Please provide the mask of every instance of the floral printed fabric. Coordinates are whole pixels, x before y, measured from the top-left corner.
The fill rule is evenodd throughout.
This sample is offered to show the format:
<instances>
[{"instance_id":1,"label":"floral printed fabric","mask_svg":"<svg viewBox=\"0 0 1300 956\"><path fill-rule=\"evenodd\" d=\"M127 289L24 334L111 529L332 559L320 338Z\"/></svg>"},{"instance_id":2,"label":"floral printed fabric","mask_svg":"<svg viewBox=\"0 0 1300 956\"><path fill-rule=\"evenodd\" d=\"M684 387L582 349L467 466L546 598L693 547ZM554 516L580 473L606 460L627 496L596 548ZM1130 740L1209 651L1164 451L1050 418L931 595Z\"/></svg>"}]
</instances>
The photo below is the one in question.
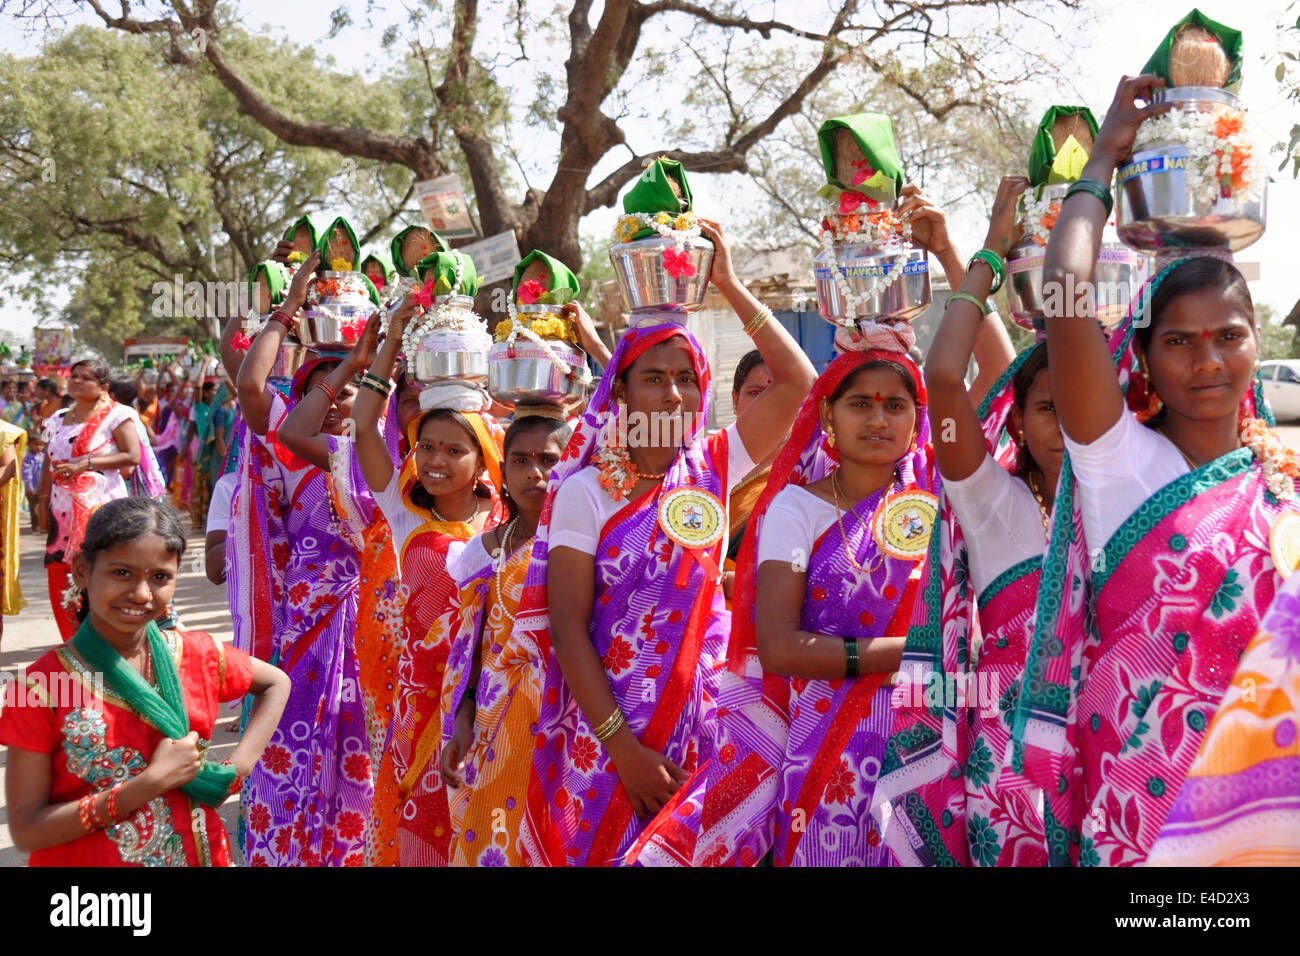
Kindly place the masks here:
<instances>
[{"instance_id":1,"label":"floral printed fabric","mask_svg":"<svg viewBox=\"0 0 1300 956\"><path fill-rule=\"evenodd\" d=\"M276 732L245 786L245 861L252 866L361 865L373 792L369 744L354 645L359 571L357 552L330 503L325 473L309 466L292 472L280 464L284 481L266 488L266 510L281 516L285 537L271 542L272 560L280 572L271 589L283 620L274 636L273 658L292 680L290 698ZM292 490L286 498L281 487Z\"/></svg>"},{"instance_id":2,"label":"floral printed fabric","mask_svg":"<svg viewBox=\"0 0 1300 956\"><path fill-rule=\"evenodd\" d=\"M787 484L807 485L826 476L836 465L817 418L818 403L861 364L880 357L911 366L901 353L872 352L843 355L823 374L802 407L789 440L774 463L767 488L751 518L757 534L746 536L738 563L736 606L749 609L734 621L728 663L720 675L718 758L689 781L648 827L631 852L636 861L648 865L755 865L772 849L776 865L892 866L892 856L869 812L886 747L892 715L884 674L828 681L792 679L762 672L755 641L755 563L763 516L772 498ZM847 638L902 634L906 629L920 572L918 562L880 554L870 530L871 519L885 489L864 500L843 519L822 536L809 559L801 627L808 630ZM916 443L897 465L903 488L939 492L923 408Z\"/></svg>"},{"instance_id":3,"label":"floral printed fabric","mask_svg":"<svg viewBox=\"0 0 1300 956\"><path fill-rule=\"evenodd\" d=\"M97 685L87 665L66 645L44 655L28 668L21 681L9 682L0 716L0 744L51 755L51 803L73 802L92 792L101 792L142 772L163 736L101 683ZM178 788L150 801L120 824L87 834L70 842L32 852L28 863L33 866L230 866L229 840L216 809L193 802ZM191 728L205 741L212 737L220 702L240 699L249 689L252 674L250 658L205 633L164 631L163 635L178 669ZM59 702L51 692L68 690L67 699Z\"/></svg>"},{"instance_id":4,"label":"floral printed fabric","mask_svg":"<svg viewBox=\"0 0 1300 956\"><path fill-rule=\"evenodd\" d=\"M1278 593L1244 654L1182 788L1147 859L1148 865L1205 866L1300 866L1300 574L1292 573Z\"/></svg>"},{"instance_id":5,"label":"floral printed fabric","mask_svg":"<svg viewBox=\"0 0 1300 956\"><path fill-rule=\"evenodd\" d=\"M448 791L453 839L452 866L518 866L524 863L518 841L532 765L533 735L539 717L541 694L541 666L537 649L514 641L513 625L531 555L530 544L517 549L499 570L493 560L461 586L454 611L454 633L447 676L443 683L441 708L444 746L454 731L455 715L467 688L474 653L481 655L473 736L465 757L464 786Z\"/></svg>"},{"instance_id":6,"label":"floral printed fabric","mask_svg":"<svg viewBox=\"0 0 1300 956\"><path fill-rule=\"evenodd\" d=\"M690 347L702 401L695 427L658 488L626 506L603 528L595 565L595 600L589 630L594 648L602 658L614 697L639 741L685 768L699 766L710 758L714 746L718 661L723 653L729 619L718 582L658 528L656 509L659 494L689 483L725 499L728 451L725 431L706 440L697 430L708 415L710 373L703 347L677 323L664 323L631 328L618 342L610 366L617 374L653 345L680 336ZM544 677L534 765L521 841L526 860L533 865L608 865L621 862L642 828L614 766L571 696L551 646L547 594L547 553L551 511L559 485L589 464L617 419L610 374L603 377L551 478L514 627L518 646L536 646L543 661ZM722 545L712 547L710 558L719 561Z\"/></svg>"},{"instance_id":7,"label":"floral printed fabric","mask_svg":"<svg viewBox=\"0 0 1300 956\"><path fill-rule=\"evenodd\" d=\"M1020 689L1041 579L1041 561L1033 560L1014 566L989 585L981 596L977 621L967 567L967 549L954 511L942 497L940 525L931 540L923 600L918 600L894 698L896 717L876 800L887 840L902 865L1043 865L1046 861L1042 820L1033 791L1002 786L999 773L1011 734L1011 709ZM1004 468L1012 466L1014 449L1005 430L1013 398L1011 380L1033 349L1022 352L991 389L979 411L987 449Z\"/></svg>"}]
</instances>

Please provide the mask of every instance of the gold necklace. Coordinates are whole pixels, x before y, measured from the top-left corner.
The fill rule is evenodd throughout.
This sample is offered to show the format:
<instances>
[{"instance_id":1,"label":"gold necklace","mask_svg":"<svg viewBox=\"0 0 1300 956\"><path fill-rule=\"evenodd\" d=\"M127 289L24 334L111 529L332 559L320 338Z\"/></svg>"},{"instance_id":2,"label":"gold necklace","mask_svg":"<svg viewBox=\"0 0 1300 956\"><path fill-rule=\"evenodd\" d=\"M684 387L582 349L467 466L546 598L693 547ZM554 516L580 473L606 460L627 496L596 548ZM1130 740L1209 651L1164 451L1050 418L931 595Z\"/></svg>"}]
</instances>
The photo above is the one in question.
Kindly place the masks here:
<instances>
[{"instance_id":1,"label":"gold necklace","mask_svg":"<svg viewBox=\"0 0 1300 956\"><path fill-rule=\"evenodd\" d=\"M838 476L839 468L831 472L831 486L835 502L837 522L841 536L842 544L846 557L852 566L860 573L873 573L882 565L885 555L877 550L877 559L866 568L858 564L850 550L842 521L842 509L840 503L840 492ZM897 469L893 475L881 501L877 506L876 513L883 507L887 507L890 492L894 483L898 478Z\"/></svg>"},{"instance_id":2,"label":"gold necklace","mask_svg":"<svg viewBox=\"0 0 1300 956\"><path fill-rule=\"evenodd\" d=\"M1044 532L1046 537L1050 538L1050 524L1048 511L1045 505L1043 497L1039 490L1037 483L1037 472L1031 472L1029 476L1029 484L1031 492L1036 500L1040 515Z\"/></svg>"},{"instance_id":3,"label":"gold necklace","mask_svg":"<svg viewBox=\"0 0 1300 956\"><path fill-rule=\"evenodd\" d=\"M438 521L446 523L471 523L479 511L479 502L476 496L474 502L474 506L470 516L464 519L456 519L455 521L446 518L440 514L434 505L429 506L433 515Z\"/></svg>"}]
</instances>

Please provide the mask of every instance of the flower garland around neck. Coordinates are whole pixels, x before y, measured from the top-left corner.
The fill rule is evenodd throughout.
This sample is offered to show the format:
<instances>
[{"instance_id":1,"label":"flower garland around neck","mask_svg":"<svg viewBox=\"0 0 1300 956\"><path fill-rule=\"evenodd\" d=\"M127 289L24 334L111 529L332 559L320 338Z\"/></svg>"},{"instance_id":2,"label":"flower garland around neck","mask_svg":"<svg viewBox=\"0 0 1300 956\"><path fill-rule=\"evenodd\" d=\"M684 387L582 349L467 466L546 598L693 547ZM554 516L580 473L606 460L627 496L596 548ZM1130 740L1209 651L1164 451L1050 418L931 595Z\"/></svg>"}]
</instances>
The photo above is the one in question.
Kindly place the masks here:
<instances>
[{"instance_id":1,"label":"flower garland around neck","mask_svg":"<svg viewBox=\"0 0 1300 956\"><path fill-rule=\"evenodd\" d=\"M880 203L855 190L838 190L834 187L824 187L819 194L830 200L830 206L821 226L819 238L823 252L828 258L832 278L845 304L845 318L851 321L858 316L860 306L868 299L884 293L901 277L910 250L911 222L898 220L892 208L880 208ZM862 293L855 292L843 270L837 248L840 244L869 246L884 252L897 252L891 261L883 263L884 275L872 278L870 287ZM865 205L868 212L858 212Z\"/></svg>"},{"instance_id":2,"label":"flower garland around neck","mask_svg":"<svg viewBox=\"0 0 1300 956\"><path fill-rule=\"evenodd\" d=\"M1248 416L1243 412L1239 420L1239 434L1243 446L1251 448L1262 469L1268 491L1281 501L1295 500L1295 480L1300 477L1300 459L1261 418Z\"/></svg>"},{"instance_id":3,"label":"flower garland around neck","mask_svg":"<svg viewBox=\"0 0 1300 956\"><path fill-rule=\"evenodd\" d=\"M619 405L616 412L608 418L606 427L600 438L600 446L590 461L597 468L599 485L611 499L617 502L626 498L642 478L661 478L665 475L642 475L631 460L630 453L624 441L625 430L623 426L625 406Z\"/></svg>"},{"instance_id":4,"label":"flower garland around neck","mask_svg":"<svg viewBox=\"0 0 1300 956\"><path fill-rule=\"evenodd\" d=\"M1145 120L1139 128L1134 148L1136 152L1160 146L1184 146L1189 152L1188 179L1196 197L1202 203L1212 205L1220 199L1237 198L1241 203L1259 199L1262 180L1253 143L1246 130L1246 110L1218 103L1207 109L1196 109L1188 104L1162 115Z\"/></svg>"}]
</instances>

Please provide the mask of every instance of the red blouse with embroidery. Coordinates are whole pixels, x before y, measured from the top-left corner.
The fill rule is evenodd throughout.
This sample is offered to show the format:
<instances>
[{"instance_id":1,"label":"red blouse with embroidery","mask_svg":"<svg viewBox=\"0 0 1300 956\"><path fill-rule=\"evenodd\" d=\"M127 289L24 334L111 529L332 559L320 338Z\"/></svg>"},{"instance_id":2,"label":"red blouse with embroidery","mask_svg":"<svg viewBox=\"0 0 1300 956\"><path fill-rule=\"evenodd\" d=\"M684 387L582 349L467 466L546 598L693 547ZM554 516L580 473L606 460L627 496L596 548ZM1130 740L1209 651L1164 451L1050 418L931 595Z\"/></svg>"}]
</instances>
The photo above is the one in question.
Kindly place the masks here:
<instances>
[{"instance_id":1,"label":"red blouse with embroidery","mask_svg":"<svg viewBox=\"0 0 1300 956\"><path fill-rule=\"evenodd\" d=\"M47 653L27 669L22 682L9 683L0 715L0 744L52 755L50 804L77 800L88 793L102 791L143 771L163 736L101 683L97 687L90 669L67 644ZM72 842L35 851L30 856L30 866L232 866L228 837L216 810L193 801L179 788L150 801L118 825L92 832ZM178 667L191 727L205 743L211 738L220 702L238 700L248 692L252 679L251 658L206 633L165 631L164 637Z\"/></svg>"}]
</instances>

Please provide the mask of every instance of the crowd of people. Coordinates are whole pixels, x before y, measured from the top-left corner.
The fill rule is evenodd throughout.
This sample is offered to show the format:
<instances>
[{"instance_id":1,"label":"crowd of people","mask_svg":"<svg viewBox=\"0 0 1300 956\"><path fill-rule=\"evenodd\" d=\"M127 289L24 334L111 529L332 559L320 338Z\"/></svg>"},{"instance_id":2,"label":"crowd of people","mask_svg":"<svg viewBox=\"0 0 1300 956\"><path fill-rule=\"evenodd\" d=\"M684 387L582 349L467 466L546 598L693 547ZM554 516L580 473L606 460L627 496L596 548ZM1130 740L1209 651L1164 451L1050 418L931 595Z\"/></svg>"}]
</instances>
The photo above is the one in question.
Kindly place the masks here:
<instances>
[{"instance_id":1,"label":"crowd of people","mask_svg":"<svg viewBox=\"0 0 1300 956\"><path fill-rule=\"evenodd\" d=\"M31 444L46 456L27 488L48 535L49 596L65 642L27 671L29 699L65 673L104 681L91 702L4 708L9 832L34 863L228 864L235 856L213 807L240 793L239 857L247 865L1116 865L1297 860L1296 749L1297 590L1279 545L1297 534L1296 459L1273 434L1255 374L1260 340L1247 284L1227 256L1203 251L1167 257L1114 332L1069 315L1048 320L1042 341L1018 355L991 300L1020 231L1015 202L1029 182L1009 176L1000 183L983 247L966 263L949 238L941 209L910 185L896 211L945 272L953 293L922 367L903 328L868 324L838 339L842 352L822 374L737 277L722 227L700 222L715 250L709 278L754 343L730 383L736 424L708 432L713 373L703 346L676 320L634 322L608 353L579 305L562 306L604 373L582 409L518 406L505 427L494 411L432 401L402 364L403 331L429 307L416 293L366 324L351 352L309 359L282 392L273 374L321 259L314 252L291 278L278 308L243 352L238 318L227 323L220 347L226 382L160 377L118 393L105 366L74 364L64 400L48 381L25 407ZM177 628L171 600L186 540L167 492L206 532L206 574L227 588L236 646ZM1076 288L1091 280L1108 206L1086 187L1068 195L1046 251L1046 277ZM1145 113L1151 77L1123 82L1082 175L1109 184ZM225 766L206 757L220 701L244 701L239 746ZM617 425L656 414L681 422L679 442L641 442ZM440 250L424 271L455 289L464 263Z\"/></svg>"}]
</instances>

